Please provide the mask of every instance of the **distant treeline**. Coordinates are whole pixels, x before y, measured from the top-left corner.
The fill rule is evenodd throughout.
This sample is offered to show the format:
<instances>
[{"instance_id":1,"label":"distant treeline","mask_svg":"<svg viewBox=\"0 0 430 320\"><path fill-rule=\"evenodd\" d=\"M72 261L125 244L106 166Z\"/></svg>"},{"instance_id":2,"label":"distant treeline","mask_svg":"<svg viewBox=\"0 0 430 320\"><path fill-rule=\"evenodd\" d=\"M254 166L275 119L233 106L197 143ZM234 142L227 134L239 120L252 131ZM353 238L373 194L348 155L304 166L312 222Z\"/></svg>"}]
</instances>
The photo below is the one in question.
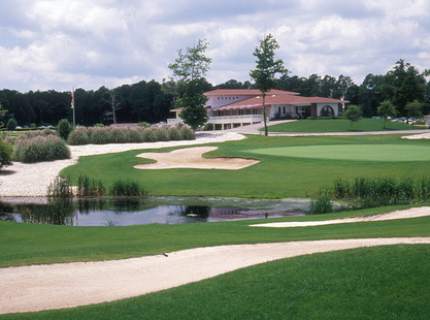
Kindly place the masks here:
<instances>
[{"instance_id":1,"label":"distant treeline","mask_svg":"<svg viewBox=\"0 0 430 320\"><path fill-rule=\"evenodd\" d=\"M389 99L397 108L401 117L405 115L405 107L407 103L417 100L423 105L423 113L428 114L430 103L430 83L428 79L430 72L427 70L421 73L413 66L400 59L393 69L385 75L378 75L368 74L361 85L355 84L350 77L341 75L337 78L327 75L322 77L314 73L308 77L302 77L285 75L277 80L277 89L298 92L304 96L314 96L329 97L338 99L343 96L352 104L361 106L364 117L371 117L377 114L376 110L380 103ZM104 86L95 91L80 88L75 90L75 110L76 124L90 126L99 123L107 125L113 122L112 105L116 106L116 123L130 123L142 122L155 123L163 121L170 117L170 111L174 106L174 95L168 90L162 89L172 87L172 83L162 84L152 80L129 85L124 85L110 90ZM3 116L0 115L0 122L7 123L8 119L15 118L19 126L29 126L34 123L38 126L45 125L56 125L60 119L65 118L72 122L71 92L58 92L53 90L22 93L13 90L3 89L0 93L0 102L2 109L9 111ZM205 81L204 91L216 89L248 89L253 88L253 84L248 81L243 83L232 79L224 83L215 86ZM177 96L182 96L180 91Z\"/></svg>"}]
</instances>

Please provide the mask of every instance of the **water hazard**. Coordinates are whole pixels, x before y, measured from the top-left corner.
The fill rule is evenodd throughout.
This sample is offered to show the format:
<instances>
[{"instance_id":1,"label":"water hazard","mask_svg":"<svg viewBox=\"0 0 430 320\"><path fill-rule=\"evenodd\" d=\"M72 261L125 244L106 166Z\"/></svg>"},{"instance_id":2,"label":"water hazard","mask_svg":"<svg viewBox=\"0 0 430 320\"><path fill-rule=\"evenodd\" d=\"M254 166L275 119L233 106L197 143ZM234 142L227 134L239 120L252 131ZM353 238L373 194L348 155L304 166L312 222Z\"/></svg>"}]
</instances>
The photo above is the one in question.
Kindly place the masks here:
<instances>
[{"instance_id":1,"label":"water hazard","mask_svg":"<svg viewBox=\"0 0 430 320\"><path fill-rule=\"evenodd\" d=\"M125 226L137 224L172 224L237 220L267 218L304 215L310 204L310 199L292 198L277 200L230 198L222 198L154 197L142 199L68 199L64 200L41 198L3 198L0 202L0 220L19 222L82 226Z\"/></svg>"}]
</instances>

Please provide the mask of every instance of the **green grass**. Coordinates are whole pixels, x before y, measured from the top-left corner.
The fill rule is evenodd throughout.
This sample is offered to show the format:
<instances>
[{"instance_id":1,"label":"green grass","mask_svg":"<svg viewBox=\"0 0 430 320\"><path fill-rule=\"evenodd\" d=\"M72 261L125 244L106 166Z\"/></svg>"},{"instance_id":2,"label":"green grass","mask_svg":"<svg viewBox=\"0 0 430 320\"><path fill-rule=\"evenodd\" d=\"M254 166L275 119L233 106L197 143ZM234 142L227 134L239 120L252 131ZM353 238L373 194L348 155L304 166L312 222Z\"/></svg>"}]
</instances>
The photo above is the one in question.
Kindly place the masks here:
<instances>
[{"instance_id":1,"label":"green grass","mask_svg":"<svg viewBox=\"0 0 430 320\"><path fill-rule=\"evenodd\" d=\"M300 240L340 239L351 238L408 236L430 236L430 216L416 219L393 221L322 226L309 228L249 228L249 224L267 222L267 220L251 220L228 222L172 225L142 225L123 227L81 227L29 224L24 224L0 221L0 267L61 262L106 260L111 259L119 259L150 254L158 254L197 247L246 243L274 242ZM270 222L287 221L302 221L331 219L384 212L403 207L384 207L343 213L309 216L270 219Z\"/></svg>"},{"instance_id":2,"label":"green grass","mask_svg":"<svg viewBox=\"0 0 430 320\"><path fill-rule=\"evenodd\" d=\"M406 145L384 144L369 144L365 145L358 142L356 144L344 145L314 146L269 148L248 150L248 152L259 154L310 159L319 159L323 160L327 159L334 160L359 161L381 161L386 162L388 159L395 162L414 161L430 161L430 154L428 146L422 145Z\"/></svg>"},{"instance_id":3,"label":"green grass","mask_svg":"<svg viewBox=\"0 0 430 320\"><path fill-rule=\"evenodd\" d=\"M430 245L399 245L385 247L365 248L305 256L276 261L243 269L200 282L142 296L114 302L75 308L24 314L4 315L3 319L179 319L324 319L428 319L430 315L430 305L427 300L430 295Z\"/></svg>"},{"instance_id":4,"label":"green grass","mask_svg":"<svg viewBox=\"0 0 430 320\"><path fill-rule=\"evenodd\" d=\"M150 195L209 196L270 198L279 198L299 196L314 196L321 188L330 187L334 180L340 179L352 182L357 176L395 176L401 178L421 178L423 173L430 172L430 161L396 161L383 153L366 161L334 159L309 159L293 153L288 157L271 154L256 154L248 150L281 148L282 153L291 148L328 148L324 157L330 157L333 147L348 150L358 145L357 136L319 136L297 137L279 137L249 136L247 140L221 143L218 150L205 154L209 157L238 157L258 159L261 163L239 170L170 169L166 170L139 170L132 167L137 164L152 161L135 157L142 152L138 150L121 153L86 157L82 157L77 165L66 168L61 174L72 178L73 183L77 185L79 175L102 181L103 185L110 187L115 180L134 180L139 182ZM414 153L406 156L413 156L416 150L430 147L430 140L413 140L401 139L401 135L362 135L359 143L360 147L375 151L382 145L388 148L404 150L415 150ZM150 151L165 152L173 149L145 150ZM350 152L345 150L345 156Z\"/></svg>"},{"instance_id":5,"label":"green grass","mask_svg":"<svg viewBox=\"0 0 430 320\"><path fill-rule=\"evenodd\" d=\"M380 119L370 119L364 118L357 122L353 123L352 130L351 129L351 122L345 119L325 120L302 120L270 126L268 128L269 132L299 132L303 133L330 132L348 132L355 131L357 132L374 131L403 130L409 130L424 129L426 128L395 122L386 121L386 127L384 130L384 120Z\"/></svg>"}]
</instances>

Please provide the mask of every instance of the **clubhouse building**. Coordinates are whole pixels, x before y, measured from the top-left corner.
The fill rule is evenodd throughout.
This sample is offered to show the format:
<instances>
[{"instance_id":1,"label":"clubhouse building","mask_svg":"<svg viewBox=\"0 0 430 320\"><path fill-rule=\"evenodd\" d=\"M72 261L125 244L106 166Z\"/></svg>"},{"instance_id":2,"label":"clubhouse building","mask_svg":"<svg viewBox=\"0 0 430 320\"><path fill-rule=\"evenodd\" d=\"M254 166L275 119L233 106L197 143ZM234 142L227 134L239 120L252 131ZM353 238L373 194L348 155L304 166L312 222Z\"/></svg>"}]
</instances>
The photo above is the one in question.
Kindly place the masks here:
<instances>
[{"instance_id":1,"label":"clubhouse building","mask_svg":"<svg viewBox=\"0 0 430 320\"><path fill-rule=\"evenodd\" d=\"M215 130L221 130L263 122L263 107L261 93L258 89L219 89L203 93L209 98L205 107L208 114L208 123L212 123ZM299 93L280 90L272 90L266 94L266 116L268 121L277 118L301 118L325 116L336 116L343 112L344 105L347 101L335 99L319 97L301 97ZM175 117L168 120L168 124L174 125L182 121L178 115L181 108L171 110Z\"/></svg>"}]
</instances>

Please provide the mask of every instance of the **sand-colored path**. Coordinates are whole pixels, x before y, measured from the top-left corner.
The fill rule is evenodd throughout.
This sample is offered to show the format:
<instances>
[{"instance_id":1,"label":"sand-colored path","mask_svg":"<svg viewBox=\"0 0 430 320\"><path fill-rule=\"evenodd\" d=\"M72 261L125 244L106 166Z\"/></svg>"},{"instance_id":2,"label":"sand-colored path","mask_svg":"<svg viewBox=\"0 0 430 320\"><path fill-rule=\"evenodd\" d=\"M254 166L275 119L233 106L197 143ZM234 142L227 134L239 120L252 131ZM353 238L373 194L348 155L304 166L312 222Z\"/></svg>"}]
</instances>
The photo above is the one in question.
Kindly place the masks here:
<instances>
[{"instance_id":1,"label":"sand-colored path","mask_svg":"<svg viewBox=\"0 0 430 320\"><path fill-rule=\"evenodd\" d=\"M268 223L264 224L259 224L251 225L251 227L266 227L277 228L298 227L302 227L317 226L333 224L352 223L360 222L377 221L382 221L400 219L405 219L421 217L430 215L430 207L419 207L417 208L412 208L404 210L398 210L393 212L363 217L350 218L318 221L289 222Z\"/></svg>"},{"instance_id":2,"label":"sand-colored path","mask_svg":"<svg viewBox=\"0 0 430 320\"><path fill-rule=\"evenodd\" d=\"M64 308L111 301L140 295L210 278L224 273L249 266L279 259L315 253L364 247L401 244L430 244L430 237L424 238L390 238L333 240L273 243L246 245L221 246L193 249L170 253L167 258L163 255L112 261L45 265L6 268L0 269L0 314Z\"/></svg>"},{"instance_id":3,"label":"sand-colored path","mask_svg":"<svg viewBox=\"0 0 430 320\"><path fill-rule=\"evenodd\" d=\"M158 162L135 165L134 168L141 169L163 169L182 168L205 169L213 169L238 170L253 165L260 162L256 160L237 158L206 158L202 156L205 153L216 150L219 147L210 146L196 147L175 150L167 153L153 152L139 154L138 157L156 160Z\"/></svg>"}]
</instances>

